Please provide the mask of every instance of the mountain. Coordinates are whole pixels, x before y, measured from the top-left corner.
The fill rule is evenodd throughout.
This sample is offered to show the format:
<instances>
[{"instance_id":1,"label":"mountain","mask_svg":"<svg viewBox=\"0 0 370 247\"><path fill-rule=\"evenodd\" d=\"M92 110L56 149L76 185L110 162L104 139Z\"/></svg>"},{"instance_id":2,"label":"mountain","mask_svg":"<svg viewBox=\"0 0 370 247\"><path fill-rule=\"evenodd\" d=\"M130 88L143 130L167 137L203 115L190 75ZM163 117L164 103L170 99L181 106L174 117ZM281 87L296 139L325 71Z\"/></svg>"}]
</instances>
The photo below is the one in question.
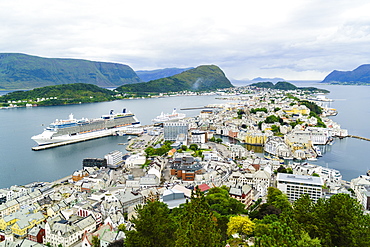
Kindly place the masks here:
<instances>
[{"instance_id":1,"label":"mountain","mask_svg":"<svg viewBox=\"0 0 370 247\"><path fill-rule=\"evenodd\" d=\"M154 80L147 82L125 85L117 88L116 90L122 93L156 93L175 92L188 90L191 91L201 91L214 90L216 89L233 87L233 86L220 68L214 65L203 65L196 68L188 70L176 75L160 79Z\"/></svg>"},{"instance_id":2,"label":"mountain","mask_svg":"<svg viewBox=\"0 0 370 247\"><path fill-rule=\"evenodd\" d=\"M121 64L115 63L99 62L77 59L46 58L17 53L0 53L0 88L5 89L27 89L52 85L68 84L73 83L88 83L103 87L115 87L125 84L141 82L139 78L133 70L129 66Z\"/></svg>"},{"instance_id":3,"label":"mountain","mask_svg":"<svg viewBox=\"0 0 370 247\"><path fill-rule=\"evenodd\" d=\"M331 83L352 84L369 84L370 82L370 64L365 64L360 66L352 71L339 71L335 70L325 77L325 79L321 82Z\"/></svg>"},{"instance_id":4,"label":"mountain","mask_svg":"<svg viewBox=\"0 0 370 247\"><path fill-rule=\"evenodd\" d=\"M329 91L324 89L320 89L313 87L298 87L289 82L281 81L282 82L277 82L275 85L271 82L262 82L254 83L248 86L254 86L260 88L266 88L282 90L295 90L297 89L305 91L316 92L325 93L329 93Z\"/></svg>"},{"instance_id":5,"label":"mountain","mask_svg":"<svg viewBox=\"0 0 370 247\"><path fill-rule=\"evenodd\" d=\"M147 82L151 80L154 80L172 76L193 68L194 67L189 67L191 68L169 68L153 70L145 70L135 71L136 73L143 82Z\"/></svg>"}]
</instances>

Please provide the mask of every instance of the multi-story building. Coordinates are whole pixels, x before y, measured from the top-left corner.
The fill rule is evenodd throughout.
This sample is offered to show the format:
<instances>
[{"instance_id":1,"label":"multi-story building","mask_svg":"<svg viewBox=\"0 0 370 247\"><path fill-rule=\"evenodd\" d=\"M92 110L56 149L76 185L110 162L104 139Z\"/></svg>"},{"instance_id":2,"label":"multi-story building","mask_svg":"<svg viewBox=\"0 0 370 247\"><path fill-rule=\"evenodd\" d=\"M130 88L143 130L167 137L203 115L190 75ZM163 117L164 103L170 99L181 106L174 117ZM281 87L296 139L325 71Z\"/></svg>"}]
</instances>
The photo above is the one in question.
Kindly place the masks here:
<instances>
[{"instance_id":1,"label":"multi-story building","mask_svg":"<svg viewBox=\"0 0 370 247\"><path fill-rule=\"evenodd\" d=\"M94 166L101 168L99 167L103 167L106 168L107 166L107 161L106 159L98 158L86 158L84 159L83 160L83 167L96 167Z\"/></svg>"},{"instance_id":2,"label":"multi-story building","mask_svg":"<svg viewBox=\"0 0 370 247\"><path fill-rule=\"evenodd\" d=\"M45 226L45 234L44 243L50 243L50 245L55 247L61 245L66 247L74 245L77 242L82 239L83 234L87 232L93 232L96 228L96 223L92 215L88 215L87 217L72 216L67 220L59 216L54 218L50 218L47 222Z\"/></svg>"},{"instance_id":3,"label":"multi-story building","mask_svg":"<svg viewBox=\"0 0 370 247\"><path fill-rule=\"evenodd\" d=\"M188 154L181 153L177 153L172 162L171 167L171 175L176 176L178 176L176 177L185 181L194 181L196 174L200 174L204 173L203 168L203 167L199 162L194 159L194 157Z\"/></svg>"},{"instance_id":4,"label":"multi-story building","mask_svg":"<svg viewBox=\"0 0 370 247\"><path fill-rule=\"evenodd\" d=\"M277 178L277 188L279 189L288 196L288 200L292 202L300 198L301 194L308 194L312 200L316 202L320 198L322 197L322 191L323 181L321 177L308 176L282 173L278 173Z\"/></svg>"},{"instance_id":5,"label":"multi-story building","mask_svg":"<svg viewBox=\"0 0 370 247\"><path fill-rule=\"evenodd\" d=\"M123 155L121 151L115 150L105 155L104 157L107 161L107 163L108 167L115 168L120 167L123 162L123 158L122 160Z\"/></svg>"},{"instance_id":6,"label":"multi-story building","mask_svg":"<svg viewBox=\"0 0 370 247\"><path fill-rule=\"evenodd\" d=\"M164 140L168 140L175 141L180 134L184 134L186 138L188 135L188 124L185 122L165 122L163 126L164 130Z\"/></svg>"}]
</instances>

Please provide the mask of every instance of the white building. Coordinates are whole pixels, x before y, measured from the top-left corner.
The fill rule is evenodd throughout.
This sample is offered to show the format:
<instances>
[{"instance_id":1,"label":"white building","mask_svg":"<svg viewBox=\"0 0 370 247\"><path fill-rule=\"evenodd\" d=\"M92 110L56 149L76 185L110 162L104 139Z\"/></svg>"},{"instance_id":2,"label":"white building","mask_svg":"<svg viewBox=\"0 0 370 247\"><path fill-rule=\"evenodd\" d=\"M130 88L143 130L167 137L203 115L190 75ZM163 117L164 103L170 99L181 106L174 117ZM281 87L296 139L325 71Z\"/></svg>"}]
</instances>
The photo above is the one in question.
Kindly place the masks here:
<instances>
[{"instance_id":1,"label":"white building","mask_svg":"<svg viewBox=\"0 0 370 247\"><path fill-rule=\"evenodd\" d=\"M308 194L312 200L316 202L320 198L322 197L322 191L323 181L321 177L308 176L282 173L278 173L277 178L277 188L283 192L283 193L287 194L289 201L294 201L300 198L301 194Z\"/></svg>"},{"instance_id":2,"label":"white building","mask_svg":"<svg viewBox=\"0 0 370 247\"><path fill-rule=\"evenodd\" d=\"M122 164L123 160L122 158L123 156L122 152L116 150L114 151L113 151L104 156L107 161L107 163L108 167L115 168L119 167Z\"/></svg>"},{"instance_id":3,"label":"white building","mask_svg":"<svg viewBox=\"0 0 370 247\"><path fill-rule=\"evenodd\" d=\"M96 228L96 222L92 216L90 215L84 218L76 216L72 217L68 220L65 219L58 216L54 218L50 218L47 222L45 226L45 234L44 243L49 243L55 247L61 244L62 246L67 247L72 245L77 242L81 240L84 233L87 232L93 232Z\"/></svg>"}]
</instances>

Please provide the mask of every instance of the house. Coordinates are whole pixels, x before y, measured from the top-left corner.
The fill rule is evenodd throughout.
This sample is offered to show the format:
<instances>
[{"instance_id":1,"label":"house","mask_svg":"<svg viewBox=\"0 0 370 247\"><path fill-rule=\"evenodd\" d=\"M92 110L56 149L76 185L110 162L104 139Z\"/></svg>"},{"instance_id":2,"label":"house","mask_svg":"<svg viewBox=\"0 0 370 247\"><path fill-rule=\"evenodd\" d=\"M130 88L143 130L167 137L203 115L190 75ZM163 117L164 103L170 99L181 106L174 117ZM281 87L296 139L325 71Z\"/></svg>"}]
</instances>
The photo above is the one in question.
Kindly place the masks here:
<instances>
[{"instance_id":1,"label":"house","mask_svg":"<svg viewBox=\"0 0 370 247\"><path fill-rule=\"evenodd\" d=\"M46 217L40 212L36 212L38 213L33 213L22 215L10 228L12 231L14 235L21 236L26 236L28 230L39 224L44 221Z\"/></svg>"},{"instance_id":2,"label":"house","mask_svg":"<svg viewBox=\"0 0 370 247\"><path fill-rule=\"evenodd\" d=\"M29 230L28 234L27 235L27 239L28 239L35 242L40 243L42 244L45 236L45 233L44 224L40 224L36 226L35 226Z\"/></svg>"},{"instance_id":3,"label":"house","mask_svg":"<svg viewBox=\"0 0 370 247\"><path fill-rule=\"evenodd\" d=\"M93 236L99 237L98 238L100 242L100 247L107 247L107 246L115 241L122 239L126 236L125 235L122 231L114 231L112 225L108 223L103 225L99 227L97 231L93 233L89 232L87 232L83 235L82 240L82 245L80 246L87 247L91 247L93 246L92 242Z\"/></svg>"},{"instance_id":4,"label":"house","mask_svg":"<svg viewBox=\"0 0 370 247\"><path fill-rule=\"evenodd\" d=\"M67 220L60 216L55 217L50 219L46 222L45 229L45 237L44 242L49 242L51 246L56 247L61 244L64 247L68 247L73 245L77 242L82 239L83 234L86 232L93 232L96 228L96 223L93 217L90 215L86 217L72 216Z\"/></svg>"},{"instance_id":5,"label":"house","mask_svg":"<svg viewBox=\"0 0 370 247\"><path fill-rule=\"evenodd\" d=\"M244 185L243 186L239 186L233 187L230 188L229 193L230 197L234 198L244 204L245 204L245 208L248 208L253 202L253 191L250 185Z\"/></svg>"}]
</instances>

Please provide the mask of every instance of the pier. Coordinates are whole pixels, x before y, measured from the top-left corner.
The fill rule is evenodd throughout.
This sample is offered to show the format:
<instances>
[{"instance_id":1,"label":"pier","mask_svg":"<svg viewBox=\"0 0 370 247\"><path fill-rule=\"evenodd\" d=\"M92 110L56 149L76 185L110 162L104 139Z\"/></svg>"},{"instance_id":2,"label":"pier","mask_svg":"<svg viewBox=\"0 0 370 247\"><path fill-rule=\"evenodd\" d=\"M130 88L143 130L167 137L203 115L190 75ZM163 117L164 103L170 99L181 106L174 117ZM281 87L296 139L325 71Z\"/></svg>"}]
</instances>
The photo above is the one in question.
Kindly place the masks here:
<instances>
[{"instance_id":1,"label":"pier","mask_svg":"<svg viewBox=\"0 0 370 247\"><path fill-rule=\"evenodd\" d=\"M370 138L367 138L353 135L348 135L348 137L356 138L359 139L367 141L370 141Z\"/></svg>"},{"instance_id":2,"label":"pier","mask_svg":"<svg viewBox=\"0 0 370 247\"><path fill-rule=\"evenodd\" d=\"M111 133L105 133L98 136L91 136L86 138L82 138L73 140L60 142L49 144L42 145L40 146L32 147L33 152L34 151L38 151L47 149L57 147L71 144L79 142L81 142L85 141L99 138L103 137L110 136L113 134Z\"/></svg>"},{"instance_id":3,"label":"pier","mask_svg":"<svg viewBox=\"0 0 370 247\"><path fill-rule=\"evenodd\" d=\"M203 109L210 108L205 106L203 107L194 107L182 108L179 110L192 110L199 109Z\"/></svg>"}]
</instances>

